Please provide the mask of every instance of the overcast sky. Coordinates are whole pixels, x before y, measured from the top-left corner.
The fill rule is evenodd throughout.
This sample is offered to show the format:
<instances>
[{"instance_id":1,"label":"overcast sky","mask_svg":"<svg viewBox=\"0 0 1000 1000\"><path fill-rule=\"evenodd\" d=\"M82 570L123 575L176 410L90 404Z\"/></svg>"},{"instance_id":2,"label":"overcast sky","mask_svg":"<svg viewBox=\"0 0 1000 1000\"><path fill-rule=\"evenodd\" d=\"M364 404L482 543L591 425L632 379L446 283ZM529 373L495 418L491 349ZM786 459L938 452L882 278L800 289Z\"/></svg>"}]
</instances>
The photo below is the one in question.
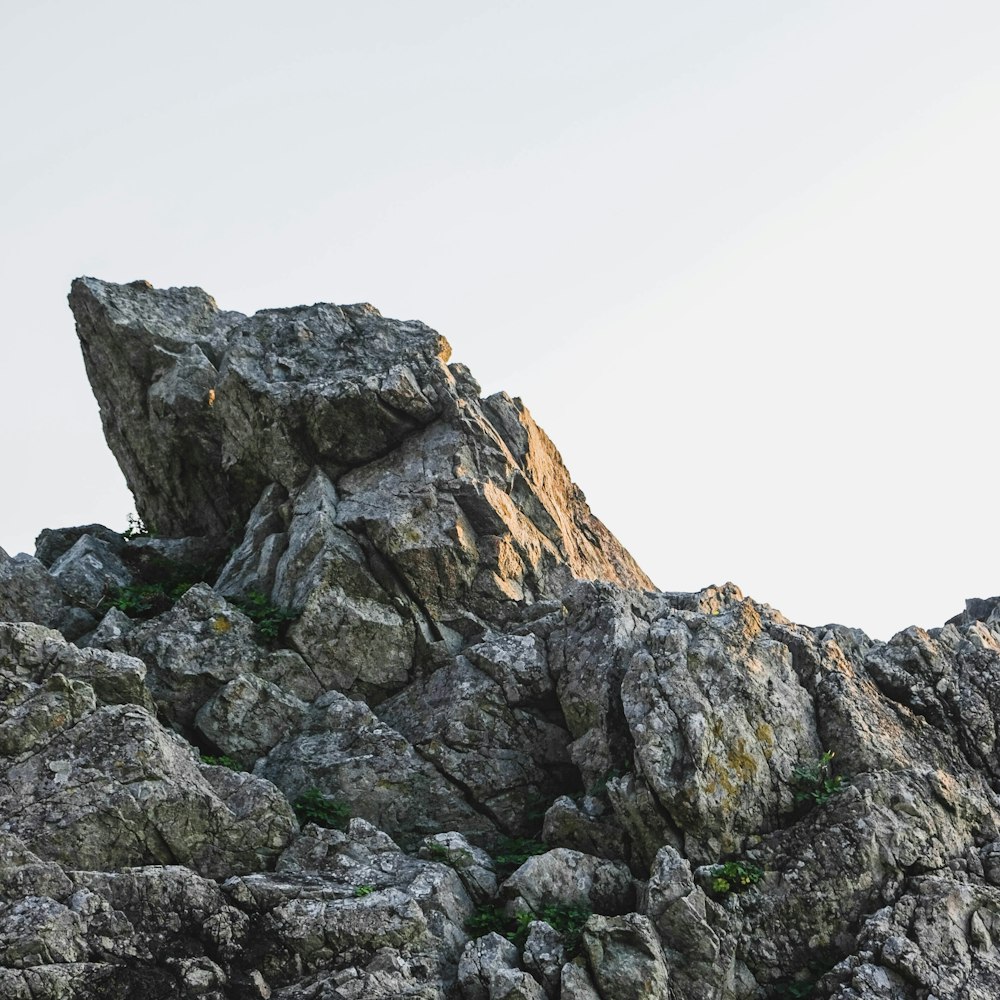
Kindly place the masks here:
<instances>
[{"instance_id":1,"label":"overcast sky","mask_svg":"<svg viewBox=\"0 0 1000 1000\"><path fill-rule=\"evenodd\" d=\"M385 1L305 2L0 2L0 424L3 444L0 547L30 551L40 528L99 521L122 529L134 505L104 440L64 298L74 275L205 287L224 308L243 311L317 301L372 302L388 316L421 319L442 332L485 388L520 395L555 442L593 507L662 589L687 590L728 580L806 625L843 621L882 639L910 624L937 625L961 609L965 597L1000 594L996 436L1000 238L1000 4L965 0L556 2Z\"/></svg>"}]
</instances>

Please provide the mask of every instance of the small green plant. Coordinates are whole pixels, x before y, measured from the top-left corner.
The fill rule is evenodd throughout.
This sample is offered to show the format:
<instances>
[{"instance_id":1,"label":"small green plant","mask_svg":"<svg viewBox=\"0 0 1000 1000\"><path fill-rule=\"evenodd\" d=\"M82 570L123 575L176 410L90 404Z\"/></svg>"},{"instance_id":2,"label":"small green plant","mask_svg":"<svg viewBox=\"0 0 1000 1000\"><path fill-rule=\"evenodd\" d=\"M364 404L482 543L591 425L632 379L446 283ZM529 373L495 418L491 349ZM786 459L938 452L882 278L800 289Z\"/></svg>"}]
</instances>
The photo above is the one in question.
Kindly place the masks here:
<instances>
[{"instance_id":1,"label":"small green plant","mask_svg":"<svg viewBox=\"0 0 1000 1000\"><path fill-rule=\"evenodd\" d=\"M355 897L365 897L372 894L375 890L375 886L368 884L355 886L354 893Z\"/></svg>"},{"instance_id":2,"label":"small green plant","mask_svg":"<svg viewBox=\"0 0 1000 1000\"><path fill-rule=\"evenodd\" d=\"M249 591L241 598L230 598L230 603L237 607L256 624L260 636L270 643L278 638L284 626L299 617L301 612L276 606L261 591Z\"/></svg>"},{"instance_id":3,"label":"small green plant","mask_svg":"<svg viewBox=\"0 0 1000 1000\"><path fill-rule=\"evenodd\" d=\"M318 788L311 788L304 792L292 803L293 809L301 825L311 822L323 827L341 830L346 830L350 817L350 811L347 805L334 798L326 796Z\"/></svg>"},{"instance_id":4,"label":"small green plant","mask_svg":"<svg viewBox=\"0 0 1000 1000\"><path fill-rule=\"evenodd\" d=\"M466 922L466 928L473 937L479 937L491 932L499 933L520 947L524 945L531 923L536 920L545 921L562 935L564 946L570 959L578 954L581 942L582 930L591 914L589 910L582 907L553 904L545 907L540 916L531 912L521 911L509 917L500 906L491 903L481 905Z\"/></svg>"},{"instance_id":5,"label":"small green plant","mask_svg":"<svg viewBox=\"0 0 1000 1000\"><path fill-rule=\"evenodd\" d=\"M190 581L182 581L171 584L165 583L137 583L116 589L99 603L98 610L105 612L113 606L124 613L129 617L140 619L153 617L170 609L176 601L195 584Z\"/></svg>"},{"instance_id":6,"label":"small green plant","mask_svg":"<svg viewBox=\"0 0 1000 1000\"><path fill-rule=\"evenodd\" d=\"M579 953L582 937L583 928L591 915L591 911L585 907L558 904L546 906L543 910L541 918L561 934L569 958L573 958Z\"/></svg>"},{"instance_id":7,"label":"small green plant","mask_svg":"<svg viewBox=\"0 0 1000 1000\"><path fill-rule=\"evenodd\" d=\"M451 854L447 848L442 844L437 842L432 842L424 846L424 850L427 854L430 860L445 863L450 863L451 859Z\"/></svg>"},{"instance_id":8,"label":"small green plant","mask_svg":"<svg viewBox=\"0 0 1000 1000\"><path fill-rule=\"evenodd\" d=\"M227 755L215 755L201 754L200 756L202 763L215 766L222 766L230 769L234 771L242 771L244 770L238 761Z\"/></svg>"},{"instance_id":9,"label":"small green plant","mask_svg":"<svg viewBox=\"0 0 1000 1000\"><path fill-rule=\"evenodd\" d=\"M502 935L507 935L510 922L502 907L490 903L480 905L471 917L466 920L465 927L473 938L477 938L492 932L496 932Z\"/></svg>"},{"instance_id":10,"label":"small green plant","mask_svg":"<svg viewBox=\"0 0 1000 1000\"><path fill-rule=\"evenodd\" d=\"M493 858L497 868L497 875L505 878L518 868L531 857L545 853L549 849L547 845L531 838L505 836L498 838L494 850Z\"/></svg>"},{"instance_id":11,"label":"small green plant","mask_svg":"<svg viewBox=\"0 0 1000 1000\"><path fill-rule=\"evenodd\" d=\"M825 751L819 760L810 765L793 768L793 776L798 787L795 792L795 801L801 803L806 802L821 806L845 789L844 777L832 774L832 762L835 755L833 751Z\"/></svg>"},{"instance_id":12,"label":"small green plant","mask_svg":"<svg viewBox=\"0 0 1000 1000\"><path fill-rule=\"evenodd\" d=\"M764 874L763 870L753 863L746 861L730 861L714 865L711 872L711 887L714 892L721 894L742 892L758 884L762 879Z\"/></svg>"}]
</instances>

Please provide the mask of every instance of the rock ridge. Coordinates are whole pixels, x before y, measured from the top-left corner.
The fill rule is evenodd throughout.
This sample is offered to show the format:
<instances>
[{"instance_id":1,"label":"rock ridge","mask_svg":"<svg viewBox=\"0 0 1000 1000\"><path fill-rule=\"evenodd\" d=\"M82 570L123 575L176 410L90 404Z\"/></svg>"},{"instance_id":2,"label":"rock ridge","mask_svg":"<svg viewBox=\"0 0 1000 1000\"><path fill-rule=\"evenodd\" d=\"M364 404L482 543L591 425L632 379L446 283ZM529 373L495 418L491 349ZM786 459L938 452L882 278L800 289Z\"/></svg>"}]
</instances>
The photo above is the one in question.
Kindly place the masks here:
<instances>
[{"instance_id":1,"label":"rock ridge","mask_svg":"<svg viewBox=\"0 0 1000 1000\"><path fill-rule=\"evenodd\" d=\"M370 305L275 308L248 316L221 310L205 292L76 279L69 300L107 439L133 492L142 522L123 534L97 524L43 531L34 556L0 554L0 996L29 1000L124 997L304 1000L344 998L765 1000L798 996L826 1000L984 1000L1000 996L1000 598L975 599L941 628L905 630L884 643L844 626L801 627L729 584L691 593L660 592L599 520L521 401L500 393L487 397L441 336L422 323L388 320Z\"/></svg>"}]
</instances>

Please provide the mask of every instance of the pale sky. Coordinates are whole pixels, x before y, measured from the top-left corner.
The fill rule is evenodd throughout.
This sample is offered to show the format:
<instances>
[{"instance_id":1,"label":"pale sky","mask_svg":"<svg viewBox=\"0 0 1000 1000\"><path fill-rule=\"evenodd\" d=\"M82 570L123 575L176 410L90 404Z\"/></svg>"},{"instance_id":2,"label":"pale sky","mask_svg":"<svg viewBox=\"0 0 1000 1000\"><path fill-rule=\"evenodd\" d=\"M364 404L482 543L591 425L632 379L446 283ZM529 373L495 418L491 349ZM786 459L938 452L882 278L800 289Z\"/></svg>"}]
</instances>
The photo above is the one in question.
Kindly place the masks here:
<instances>
[{"instance_id":1,"label":"pale sky","mask_svg":"<svg viewBox=\"0 0 1000 1000\"><path fill-rule=\"evenodd\" d=\"M663 590L691 590L728 580L805 625L841 621L882 639L911 624L940 625L970 597L1000 594L1000 542L992 519L1000 481L995 446L1000 257L1000 4L967 0L532 2L408 1L139 3L0 0L0 425L3 429L0 547L30 552L39 529L96 521L123 528L134 505L104 440L64 297L74 275L205 287L224 308L245 311L319 301L372 302L387 316L421 319L445 335L485 388L521 396L556 444L592 506Z\"/></svg>"}]
</instances>

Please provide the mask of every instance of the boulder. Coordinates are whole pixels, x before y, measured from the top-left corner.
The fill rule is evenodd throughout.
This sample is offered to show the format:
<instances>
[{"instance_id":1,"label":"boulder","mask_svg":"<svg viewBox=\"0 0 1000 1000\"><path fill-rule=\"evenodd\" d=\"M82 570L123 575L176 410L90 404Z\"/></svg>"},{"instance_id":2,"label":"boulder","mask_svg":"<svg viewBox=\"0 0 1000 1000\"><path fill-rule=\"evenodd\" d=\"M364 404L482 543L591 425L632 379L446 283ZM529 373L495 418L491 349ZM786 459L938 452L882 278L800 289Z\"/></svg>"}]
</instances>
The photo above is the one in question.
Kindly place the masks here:
<instances>
[{"instance_id":1,"label":"boulder","mask_svg":"<svg viewBox=\"0 0 1000 1000\"><path fill-rule=\"evenodd\" d=\"M503 897L523 904L534 913L541 915L547 906L552 905L606 914L628 913L634 901L633 881L628 867L622 863L593 857L563 848L558 848L528 859L502 884Z\"/></svg>"},{"instance_id":2,"label":"boulder","mask_svg":"<svg viewBox=\"0 0 1000 1000\"><path fill-rule=\"evenodd\" d=\"M583 933L583 946L595 985L603 998L622 997L643 997L652 1000L670 1000L669 974L659 940L650 921L639 914L631 913L623 916L607 917L595 915L588 921Z\"/></svg>"},{"instance_id":3,"label":"boulder","mask_svg":"<svg viewBox=\"0 0 1000 1000\"><path fill-rule=\"evenodd\" d=\"M407 846L415 846L420 838L445 828L473 836L492 835L495 829L489 820L470 806L455 786L443 777L434 766L420 756L401 734L379 720L364 703L353 701L336 692L329 692L315 702L298 732L283 741L255 766L254 773L276 783L291 801L313 789L339 800L354 814L373 823Z\"/></svg>"},{"instance_id":4,"label":"boulder","mask_svg":"<svg viewBox=\"0 0 1000 1000\"><path fill-rule=\"evenodd\" d=\"M271 863L297 827L290 809L281 794L269 783L222 768L201 769L188 745L158 725L145 710L135 706L108 706L87 712L84 704L82 719L67 718L66 724L28 756L4 767L0 782L0 832L14 834L43 859L100 870L151 863L182 863L207 876L254 870Z\"/></svg>"}]
</instances>

